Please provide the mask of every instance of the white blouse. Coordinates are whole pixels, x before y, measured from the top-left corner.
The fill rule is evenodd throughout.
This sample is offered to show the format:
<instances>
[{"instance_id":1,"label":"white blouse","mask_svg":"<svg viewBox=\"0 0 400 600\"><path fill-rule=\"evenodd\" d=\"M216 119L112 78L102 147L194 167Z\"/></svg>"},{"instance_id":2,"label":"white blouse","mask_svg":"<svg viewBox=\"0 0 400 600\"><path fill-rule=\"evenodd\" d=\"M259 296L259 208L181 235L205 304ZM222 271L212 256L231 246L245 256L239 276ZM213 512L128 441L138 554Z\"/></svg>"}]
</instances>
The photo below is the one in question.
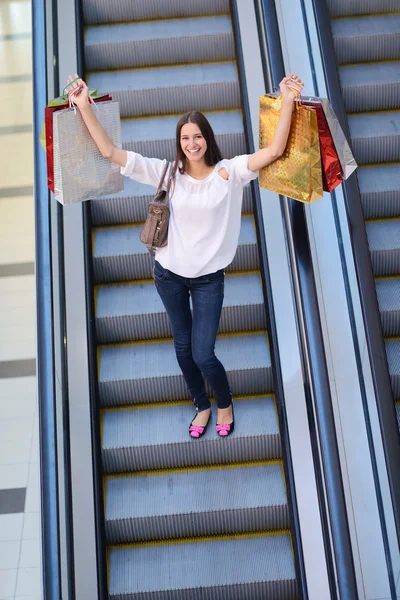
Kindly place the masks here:
<instances>
[{"instance_id":1,"label":"white blouse","mask_svg":"<svg viewBox=\"0 0 400 600\"><path fill-rule=\"evenodd\" d=\"M204 179L198 181L186 173L182 174L177 169L175 185L170 202L170 216L167 247L156 249L156 260L165 268L183 277L193 278L208 274L227 267L234 258L240 233L243 186L258 176L258 172L254 172L248 169L248 155L241 155L229 160L224 159L216 164L212 173ZM166 161L154 158L147 158L129 150L126 166L121 168L121 173L137 181L157 187ZM226 181L217 172L224 167L230 176Z\"/></svg>"}]
</instances>

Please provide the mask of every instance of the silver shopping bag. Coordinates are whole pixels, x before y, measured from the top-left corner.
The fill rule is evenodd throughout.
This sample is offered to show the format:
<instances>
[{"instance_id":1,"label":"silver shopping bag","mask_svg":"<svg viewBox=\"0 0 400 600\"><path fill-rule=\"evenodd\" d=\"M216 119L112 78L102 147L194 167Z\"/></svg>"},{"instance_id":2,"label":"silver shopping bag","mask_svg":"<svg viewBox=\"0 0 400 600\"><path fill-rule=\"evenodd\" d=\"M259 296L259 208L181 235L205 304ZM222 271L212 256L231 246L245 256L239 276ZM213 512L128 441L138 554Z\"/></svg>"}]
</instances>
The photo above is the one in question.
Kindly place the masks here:
<instances>
[{"instance_id":1,"label":"silver shopping bag","mask_svg":"<svg viewBox=\"0 0 400 600\"><path fill-rule=\"evenodd\" d=\"M306 105L311 106L316 103L321 105L324 112L341 166L343 178L345 180L351 175L358 166L355 160L349 145L337 118L327 98L302 96L302 102Z\"/></svg>"},{"instance_id":2,"label":"silver shopping bag","mask_svg":"<svg viewBox=\"0 0 400 600\"><path fill-rule=\"evenodd\" d=\"M112 163L101 155L86 126L79 111L75 107L53 112L54 187L56 199L63 205L71 204L123 191L123 177L120 173L120 167ZM109 136L114 146L122 148L119 104L113 100L91 104L91 110L95 111L96 117Z\"/></svg>"}]
</instances>

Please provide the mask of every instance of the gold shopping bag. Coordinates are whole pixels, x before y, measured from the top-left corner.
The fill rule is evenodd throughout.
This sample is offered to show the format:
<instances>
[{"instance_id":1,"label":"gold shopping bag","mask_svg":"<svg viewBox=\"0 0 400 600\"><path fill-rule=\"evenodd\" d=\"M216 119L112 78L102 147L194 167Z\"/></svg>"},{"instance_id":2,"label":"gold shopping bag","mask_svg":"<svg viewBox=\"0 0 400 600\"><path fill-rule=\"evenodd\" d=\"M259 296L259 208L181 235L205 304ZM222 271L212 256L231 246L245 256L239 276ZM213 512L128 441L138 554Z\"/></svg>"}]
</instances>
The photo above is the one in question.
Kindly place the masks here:
<instances>
[{"instance_id":1,"label":"gold shopping bag","mask_svg":"<svg viewBox=\"0 0 400 600\"><path fill-rule=\"evenodd\" d=\"M315 201L323 196L322 173L317 118L315 111L311 108L303 106L300 99L296 99L293 112L290 131L286 148L282 156L261 170L259 176L259 186L296 200L308 203ZM260 97L259 149L267 147L272 143L280 113L282 98L269 95Z\"/></svg>"}]
</instances>

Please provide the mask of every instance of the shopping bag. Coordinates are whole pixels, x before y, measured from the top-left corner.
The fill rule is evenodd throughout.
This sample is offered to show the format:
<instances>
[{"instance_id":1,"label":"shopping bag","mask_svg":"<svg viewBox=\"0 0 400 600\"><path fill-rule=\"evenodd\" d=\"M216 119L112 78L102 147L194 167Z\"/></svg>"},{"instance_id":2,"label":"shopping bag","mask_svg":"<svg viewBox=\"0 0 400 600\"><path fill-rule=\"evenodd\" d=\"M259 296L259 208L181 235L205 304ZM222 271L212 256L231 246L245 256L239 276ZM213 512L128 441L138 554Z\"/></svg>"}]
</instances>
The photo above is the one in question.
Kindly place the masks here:
<instances>
[{"instance_id":1,"label":"shopping bag","mask_svg":"<svg viewBox=\"0 0 400 600\"><path fill-rule=\"evenodd\" d=\"M310 105L314 108L317 117L318 131L320 146L322 170L323 190L327 192L331 192L339 185L343 182L343 177L340 162L328 124L325 114L321 105L316 103L309 104L302 99L302 103L306 106Z\"/></svg>"},{"instance_id":2,"label":"shopping bag","mask_svg":"<svg viewBox=\"0 0 400 600\"><path fill-rule=\"evenodd\" d=\"M53 144L54 166L54 193L57 200L64 205L71 204L123 191L123 177L120 173L120 167L112 163L101 155L84 122L79 110L74 107L53 112ZM119 102L105 101L91 104L91 110L95 111L98 120L110 138L112 143L116 147L122 148Z\"/></svg>"},{"instance_id":3,"label":"shopping bag","mask_svg":"<svg viewBox=\"0 0 400 600\"><path fill-rule=\"evenodd\" d=\"M324 112L327 122L335 147L340 162L343 179L346 180L354 171L358 166L355 160L345 135L333 110L328 99L320 97L304 96L301 101L307 106L313 107L320 105Z\"/></svg>"},{"instance_id":4,"label":"shopping bag","mask_svg":"<svg viewBox=\"0 0 400 600\"><path fill-rule=\"evenodd\" d=\"M47 173L48 185L49 189L54 193L54 173L53 142L53 112L60 110L66 110L69 106L68 95L63 95L50 101L45 109L45 117L40 137L41 142L46 152ZM95 102L108 101L112 99L109 95L98 96L97 89L89 90L89 97Z\"/></svg>"},{"instance_id":5,"label":"shopping bag","mask_svg":"<svg viewBox=\"0 0 400 600\"><path fill-rule=\"evenodd\" d=\"M300 100L296 100L292 116L291 125L287 144L284 154L278 159L260 170L259 181L260 186L288 197L307 203L315 201L323 196L322 174L317 119L316 113L312 108L303 106ZM279 117L282 102L281 98L268 94L260 98L259 148L265 148L272 143Z\"/></svg>"}]
</instances>

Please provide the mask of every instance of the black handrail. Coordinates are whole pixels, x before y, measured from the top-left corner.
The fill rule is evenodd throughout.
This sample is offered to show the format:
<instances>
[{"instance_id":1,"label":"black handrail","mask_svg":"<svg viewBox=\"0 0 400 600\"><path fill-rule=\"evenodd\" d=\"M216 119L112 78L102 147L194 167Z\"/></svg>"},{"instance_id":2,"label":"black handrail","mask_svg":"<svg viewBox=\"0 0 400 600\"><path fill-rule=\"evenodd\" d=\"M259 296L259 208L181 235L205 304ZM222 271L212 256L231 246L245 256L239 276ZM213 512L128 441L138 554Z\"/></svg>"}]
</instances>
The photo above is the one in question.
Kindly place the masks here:
<instances>
[{"instance_id":1,"label":"black handrail","mask_svg":"<svg viewBox=\"0 0 400 600\"><path fill-rule=\"evenodd\" d=\"M311 385L313 390L319 442L323 466L323 471L330 522L330 532L325 521L322 517L322 525L327 556L328 574L332 597L336 597L336 584L338 588L341 600L356 600L358 595L349 528L336 434L330 388L313 266L306 221L304 204L288 199L292 236L301 303L297 308L303 316L306 346L303 350L308 357L311 376L311 381L307 382L307 369L304 369L305 385ZM275 4L274 0L262 0L262 14L267 36L267 44L273 85L277 86L285 74ZM336 579L332 568L329 547L330 534L332 538L335 557ZM316 472L319 467L319 461L314 445L313 450ZM324 492L319 488L319 502L323 510ZM265 71L265 82L267 87L270 73ZM309 416L313 411L313 406L308 406ZM317 475L317 484L320 479Z\"/></svg>"},{"instance_id":2,"label":"black handrail","mask_svg":"<svg viewBox=\"0 0 400 600\"><path fill-rule=\"evenodd\" d=\"M308 600L308 594L298 509L295 485L294 470L290 444L290 440L284 393L283 380L280 365L280 357L270 274L262 212L259 185L251 181L253 204L253 211L257 235L261 277L263 290L264 302L266 308L267 328L270 340L271 362L273 372L274 388L277 406L283 457L283 463L287 488L288 502L295 561L296 578L298 586L299 597L303 600ZM241 41L237 5L236 0L231 1L231 12L235 43L236 55L241 94L241 102L248 153L255 152L251 125L250 108L246 88L245 68Z\"/></svg>"},{"instance_id":3,"label":"black handrail","mask_svg":"<svg viewBox=\"0 0 400 600\"><path fill-rule=\"evenodd\" d=\"M32 5L33 59L33 89L34 109L33 130L34 152L35 236L36 266L37 340L37 385L39 406L40 454L41 505L42 515L42 562L44 600L59 600L61 596L61 570L59 524L58 480L56 448L57 444L56 425L54 340L52 286L50 206L45 155L39 141L45 106L47 102L46 41L46 6L44 0L35 0Z\"/></svg>"},{"instance_id":4,"label":"black handrail","mask_svg":"<svg viewBox=\"0 0 400 600\"><path fill-rule=\"evenodd\" d=\"M354 173L343 185L344 196L359 292L371 369L386 465L399 547L400 541L400 439L390 378L379 310L361 201L356 175ZM332 39L329 16L325 2L313 0L313 6L328 95L334 110L343 129L349 138L347 118L344 108ZM364 412L368 413L368 407L364 407Z\"/></svg>"},{"instance_id":5,"label":"black handrail","mask_svg":"<svg viewBox=\"0 0 400 600\"><path fill-rule=\"evenodd\" d=\"M96 357L96 347L95 312L94 291L93 287L94 277L92 251L92 224L90 202L84 202L82 207L83 215L84 245L85 283L86 293L87 337L89 374L89 396L91 420L91 433L93 472L95 535L97 570L98 600L108 600L107 564L105 523L105 511L103 491L103 475L101 451L100 425L100 409L98 383L98 369ZM75 0L76 31L77 49L77 61L78 73L85 78L86 70L84 43L84 20L82 0Z\"/></svg>"}]
</instances>

